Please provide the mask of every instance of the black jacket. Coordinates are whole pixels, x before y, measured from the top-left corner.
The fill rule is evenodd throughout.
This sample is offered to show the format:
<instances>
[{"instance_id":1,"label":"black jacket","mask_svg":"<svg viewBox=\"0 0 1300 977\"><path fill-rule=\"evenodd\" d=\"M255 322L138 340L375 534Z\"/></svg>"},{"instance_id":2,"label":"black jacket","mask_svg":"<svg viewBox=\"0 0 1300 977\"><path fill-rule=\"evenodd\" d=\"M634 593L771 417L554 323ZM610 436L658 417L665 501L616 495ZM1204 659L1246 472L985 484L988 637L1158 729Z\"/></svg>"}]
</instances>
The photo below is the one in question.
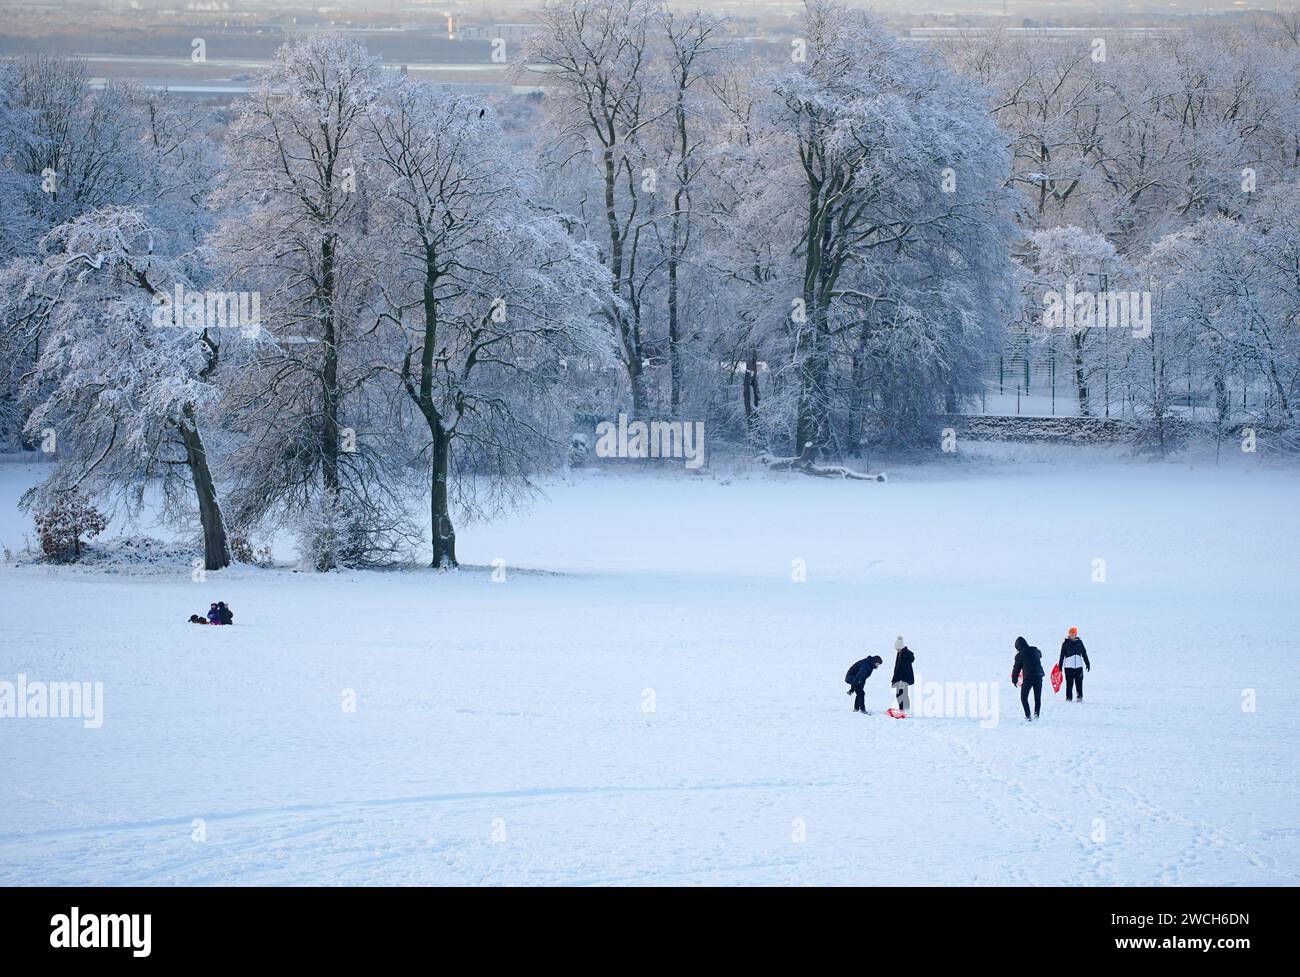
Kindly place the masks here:
<instances>
[{"instance_id":1,"label":"black jacket","mask_svg":"<svg viewBox=\"0 0 1300 977\"><path fill-rule=\"evenodd\" d=\"M1063 641L1058 662L1058 666L1064 668L1064 662L1067 657L1074 655L1080 655L1084 662L1085 667L1090 670L1090 662L1084 644L1080 638L1067 638Z\"/></svg>"},{"instance_id":2,"label":"black jacket","mask_svg":"<svg viewBox=\"0 0 1300 977\"><path fill-rule=\"evenodd\" d=\"M878 656L869 656L853 664L845 675L845 682L855 689L861 687L870 676L876 667L882 662Z\"/></svg>"},{"instance_id":3,"label":"black jacket","mask_svg":"<svg viewBox=\"0 0 1300 977\"><path fill-rule=\"evenodd\" d=\"M1023 637L1017 637L1015 644L1017 652L1014 661L1011 679L1014 684L1023 672L1026 681L1032 682L1043 678L1044 674L1041 651L1035 647L1028 644Z\"/></svg>"},{"instance_id":4,"label":"black jacket","mask_svg":"<svg viewBox=\"0 0 1300 977\"><path fill-rule=\"evenodd\" d=\"M915 681L912 665L915 659L914 653L904 646L897 654L891 685L901 682L912 685Z\"/></svg>"}]
</instances>

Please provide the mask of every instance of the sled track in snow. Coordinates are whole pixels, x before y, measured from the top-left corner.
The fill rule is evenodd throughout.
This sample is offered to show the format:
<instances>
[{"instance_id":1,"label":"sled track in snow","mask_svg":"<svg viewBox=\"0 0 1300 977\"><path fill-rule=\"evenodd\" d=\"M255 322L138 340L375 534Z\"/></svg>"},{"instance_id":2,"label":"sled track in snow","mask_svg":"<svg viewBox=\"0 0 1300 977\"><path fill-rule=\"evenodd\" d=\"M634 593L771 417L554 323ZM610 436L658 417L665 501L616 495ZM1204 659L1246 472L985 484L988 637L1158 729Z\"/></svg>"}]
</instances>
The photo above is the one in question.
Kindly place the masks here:
<instances>
[{"instance_id":1,"label":"sled track in snow","mask_svg":"<svg viewBox=\"0 0 1300 977\"><path fill-rule=\"evenodd\" d=\"M189 827L196 816L206 821L220 823L286 815L309 815L342 813L378 808L470 801L561 798L645 794L706 793L736 791L802 790L845 787L845 782L827 783L757 782L751 783L661 786L555 787L524 788L499 791L462 792L364 800L270 806L210 814L200 814L150 820L113 822L103 824L0 835L0 846L50 839L145 831L174 827Z\"/></svg>"}]
</instances>

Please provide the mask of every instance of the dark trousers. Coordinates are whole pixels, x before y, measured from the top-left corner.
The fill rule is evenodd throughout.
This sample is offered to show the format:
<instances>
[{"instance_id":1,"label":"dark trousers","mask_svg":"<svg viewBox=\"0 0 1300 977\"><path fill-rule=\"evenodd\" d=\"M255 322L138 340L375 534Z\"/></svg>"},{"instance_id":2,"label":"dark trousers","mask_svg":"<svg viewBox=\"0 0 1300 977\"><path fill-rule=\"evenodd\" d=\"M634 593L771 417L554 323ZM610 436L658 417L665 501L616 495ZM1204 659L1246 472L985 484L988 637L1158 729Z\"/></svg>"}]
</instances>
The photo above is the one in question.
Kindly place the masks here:
<instances>
[{"instance_id":1,"label":"dark trousers","mask_svg":"<svg viewBox=\"0 0 1300 977\"><path fill-rule=\"evenodd\" d=\"M1032 689L1034 700L1033 716L1038 717L1040 708L1042 688L1042 675L1031 680L1027 677L1023 677L1020 696L1026 719L1030 718L1029 695Z\"/></svg>"},{"instance_id":2,"label":"dark trousers","mask_svg":"<svg viewBox=\"0 0 1300 977\"><path fill-rule=\"evenodd\" d=\"M1084 668L1065 668L1064 672L1066 680L1066 700L1071 702L1077 689L1077 697L1082 701L1083 695L1083 686Z\"/></svg>"},{"instance_id":3,"label":"dark trousers","mask_svg":"<svg viewBox=\"0 0 1300 977\"><path fill-rule=\"evenodd\" d=\"M853 687L854 698L853 711L858 712L866 713L864 701L864 686Z\"/></svg>"}]
</instances>

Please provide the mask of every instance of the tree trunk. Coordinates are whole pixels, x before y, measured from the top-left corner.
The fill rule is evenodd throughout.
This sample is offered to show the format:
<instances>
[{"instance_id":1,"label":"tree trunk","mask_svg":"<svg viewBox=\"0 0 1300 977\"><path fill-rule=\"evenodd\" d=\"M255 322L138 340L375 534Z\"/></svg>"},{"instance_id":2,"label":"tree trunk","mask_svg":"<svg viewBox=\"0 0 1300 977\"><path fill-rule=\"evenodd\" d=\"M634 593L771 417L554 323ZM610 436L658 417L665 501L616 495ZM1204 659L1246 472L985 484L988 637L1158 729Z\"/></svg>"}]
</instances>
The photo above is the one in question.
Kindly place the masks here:
<instances>
[{"instance_id":1,"label":"tree trunk","mask_svg":"<svg viewBox=\"0 0 1300 977\"><path fill-rule=\"evenodd\" d=\"M751 348L743 376L743 397L747 434L751 441L755 441L757 436L757 411L760 401L760 392L758 384L758 356L756 348Z\"/></svg>"},{"instance_id":2,"label":"tree trunk","mask_svg":"<svg viewBox=\"0 0 1300 977\"><path fill-rule=\"evenodd\" d=\"M632 413L634 417L643 417L646 412L646 397L645 392L642 359L638 343L632 342L627 361L627 366L632 397Z\"/></svg>"},{"instance_id":3,"label":"tree trunk","mask_svg":"<svg viewBox=\"0 0 1300 977\"><path fill-rule=\"evenodd\" d=\"M327 235L322 242L321 267L322 274L320 319L324 357L322 368L322 404L323 422L321 434L322 479L326 497L337 501L340 487L339 466L340 434L338 419L339 392L338 387L338 334L334 299L335 259L333 238ZM322 551L317 568L322 573L336 568L335 550L331 547Z\"/></svg>"},{"instance_id":4,"label":"tree trunk","mask_svg":"<svg viewBox=\"0 0 1300 977\"><path fill-rule=\"evenodd\" d=\"M799 396L797 414L795 453L801 453L806 445L812 444L812 459L820 457L830 442L830 414L826 394L830 364L828 346L830 341L827 331L832 296L834 272L832 266L833 230L826 213L826 201L833 198L840 185L838 181L830 185L810 175L807 206L807 252L805 258L802 293L806 318L799 331Z\"/></svg>"},{"instance_id":5,"label":"tree trunk","mask_svg":"<svg viewBox=\"0 0 1300 977\"><path fill-rule=\"evenodd\" d=\"M816 385L815 377L816 371L812 358L808 357L801 362L799 372L799 389L794 450L796 454L803 452L805 448L815 449L818 438L818 421L815 389ZM814 449L813 458L817 457Z\"/></svg>"},{"instance_id":6,"label":"tree trunk","mask_svg":"<svg viewBox=\"0 0 1300 977\"><path fill-rule=\"evenodd\" d=\"M810 177L807 203L806 228L807 251L805 256L802 295L804 322L796 324L796 361L798 365L798 396L796 408L796 428L793 455L800 456L812 448L816 427L813 399L814 373L812 362L817 346L816 300L815 283L819 277L821 254L820 216L821 212L820 184Z\"/></svg>"},{"instance_id":7,"label":"tree trunk","mask_svg":"<svg viewBox=\"0 0 1300 977\"><path fill-rule=\"evenodd\" d=\"M804 335L808 339L801 343L803 353L800 358L798 403L796 433L796 454L802 452L805 445L812 444L812 459L818 459L828 444L829 424L828 406L825 400L826 380L829 367L820 324L823 311L819 308L804 326Z\"/></svg>"},{"instance_id":8,"label":"tree trunk","mask_svg":"<svg viewBox=\"0 0 1300 977\"><path fill-rule=\"evenodd\" d=\"M322 299L325 305L321 317L324 358L322 377L322 393L323 425L321 445L324 487L329 494L337 494L340 486L339 465L340 433L338 419L339 394L338 385L338 339L334 300L335 257L333 240L328 235L322 243Z\"/></svg>"},{"instance_id":9,"label":"tree trunk","mask_svg":"<svg viewBox=\"0 0 1300 977\"><path fill-rule=\"evenodd\" d=\"M452 568L458 565L455 550L455 531L449 514L448 497L448 479L451 439L438 425L434 433L432 471L431 513L432 527L432 566L436 568Z\"/></svg>"},{"instance_id":10,"label":"tree trunk","mask_svg":"<svg viewBox=\"0 0 1300 977\"><path fill-rule=\"evenodd\" d=\"M673 216L673 245L674 253L669 259L667 268L668 274L668 311L669 315L668 332L670 371L670 412L673 417L678 416L681 397L682 375L680 347L680 336L678 282L678 259L675 252L676 246L678 215Z\"/></svg>"},{"instance_id":11,"label":"tree trunk","mask_svg":"<svg viewBox=\"0 0 1300 977\"><path fill-rule=\"evenodd\" d=\"M420 383L418 392L410 391L429 429L432 445L430 513L431 517L431 566L435 568L449 568L458 566L455 551L455 534L449 511L448 496L448 481L452 434L447 430L433 397L434 376L436 367L435 350L437 344L439 323L437 288L439 273L435 245L426 242L424 259L425 273L422 298L424 318L424 333L421 351Z\"/></svg>"},{"instance_id":12,"label":"tree trunk","mask_svg":"<svg viewBox=\"0 0 1300 977\"><path fill-rule=\"evenodd\" d=\"M1231 419L1231 404L1225 376L1222 369L1217 369L1214 380L1215 400L1215 428L1216 466L1219 462L1223 438Z\"/></svg>"},{"instance_id":13,"label":"tree trunk","mask_svg":"<svg viewBox=\"0 0 1300 977\"><path fill-rule=\"evenodd\" d=\"M1276 360L1270 359L1269 366L1269 376L1273 384L1278 397L1280 406L1284 415L1289 419L1291 410L1285 387L1281 378L1278 374Z\"/></svg>"},{"instance_id":14,"label":"tree trunk","mask_svg":"<svg viewBox=\"0 0 1300 977\"><path fill-rule=\"evenodd\" d=\"M1075 381L1080 416L1091 416L1087 380L1083 356L1084 332L1075 331L1072 338Z\"/></svg>"},{"instance_id":15,"label":"tree trunk","mask_svg":"<svg viewBox=\"0 0 1300 977\"><path fill-rule=\"evenodd\" d=\"M231 565L231 555L225 525L207 458L205 449L193 410L188 404L178 427L186 448L188 464L197 496L205 550L204 564L206 570L219 570Z\"/></svg>"},{"instance_id":16,"label":"tree trunk","mask_svg":"<svg viewBox=\"0 0 1300 977\"><path fill-rule=\"evenodd\" d=\"M624 281L624 256L625 236L620 230L616 202L617 171L613 153L617 138L612 120L607 119L603 131L605 146L603 153L603 169L605 216L610 237L609 265L613 290L616 296L626 294L628 304L635 305L636 297L630 281ZM644 414L645 398L643 385L642 352L639 324L634 318L630 323L626 313L616 308L610 311L623 347L632 397L632 410L635 417Z\"/></svg>"},{"instance_id":17,"label":"tree trunk","mask_svg":"<svg viewBox=\"0 0 1300 977\"><path fill-rule=\"evenodd\" d=\"M683 236L683 203L689 204L689 194L686 189L690 177L688 156L689 144L685 95L689 80L684 76L678 78L676 112L678 164L676 189L674 194L670 241L670 254L667 268L668 274L669 349L670 367L670 399L672 417L678 416L681 399L682 377L678 266L685 251Z\"/></svg>"}]
</instances>

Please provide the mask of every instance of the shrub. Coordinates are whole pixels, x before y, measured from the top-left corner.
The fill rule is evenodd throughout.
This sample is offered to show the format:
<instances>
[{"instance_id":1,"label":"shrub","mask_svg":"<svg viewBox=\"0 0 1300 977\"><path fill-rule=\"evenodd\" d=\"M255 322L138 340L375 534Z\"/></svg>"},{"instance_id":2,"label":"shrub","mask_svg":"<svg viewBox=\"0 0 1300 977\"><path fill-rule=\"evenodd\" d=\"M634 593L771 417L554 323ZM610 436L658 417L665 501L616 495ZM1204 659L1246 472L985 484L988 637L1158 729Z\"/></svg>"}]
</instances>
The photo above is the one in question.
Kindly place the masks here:
<instances>
[{"instance_id":1,"label":"shrub","mask_svg":"<svg viewBox=\"0 0 1300 977\"><path fill-rule=\"evenodd\" d=\"M45 557L54 562L65 563L76 562L82 556L82 538L92 538L102 532L108 524L105 516L95 508L88 498L75 490L59 494L50 504L35 514L34 518L40 546Z\"/></svg>"},{"instance_id":2,"label":"shrub","mask_svg":"<svg viewBox=\"0 0 1300 977\"><path fill-rule=\"evenodd\" d=\"M303 568L323 572L340 567L366 566L370 564L371 545L361 517L337 494L323 494L314 508L302 516L296 528L297 542Z\"/></svg>"},{"instance_id":3,"label":"shrub","mask_svg":"<svg viewBox=\"0 0 1300 977\"><path fill-rule=\"evenodd\" d=\"M237 563L262 566L270 566L273 562L273 556L270 544L265 544L259 547L244 532L233 532L230 537L230 542L232 557Z\"/></svg>"}]
</instances>

